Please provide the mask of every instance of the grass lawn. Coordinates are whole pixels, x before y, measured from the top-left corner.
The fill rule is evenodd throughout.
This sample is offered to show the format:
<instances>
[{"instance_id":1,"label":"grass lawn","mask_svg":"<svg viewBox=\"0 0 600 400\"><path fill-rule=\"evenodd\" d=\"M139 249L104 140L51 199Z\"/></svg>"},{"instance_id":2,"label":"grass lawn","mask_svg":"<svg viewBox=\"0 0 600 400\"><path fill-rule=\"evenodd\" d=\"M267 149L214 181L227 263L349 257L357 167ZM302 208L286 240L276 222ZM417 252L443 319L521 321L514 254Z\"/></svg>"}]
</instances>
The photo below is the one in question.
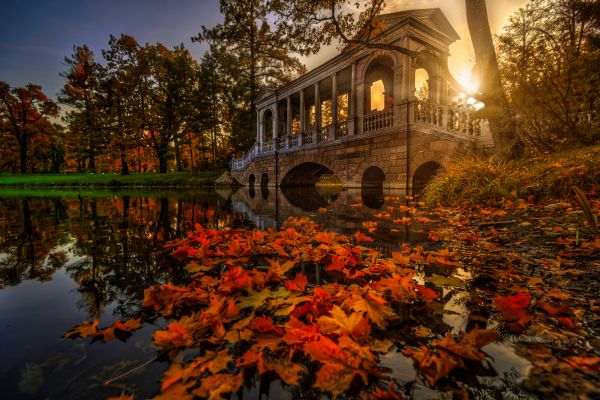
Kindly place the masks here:
<instances>
[{"instance_id":1,"label":"grass lawn","mask_svg":"<svg viewBox=\"0 0 600 400\"><path fill-rule=\"evenodd\" d=\"M209 171L207 172L191 173L187 172L162 174L156 173L135 173L125 176L119 174L107 173L99 173L93 174L89 173L55 174L0 174L0 187L28 187L32 186L41 187L87 187L92 186L115 187L127 186L128 187L188 187L209 186L213 184L215 180L223 171Z\"/></svg>"}]
</instances>

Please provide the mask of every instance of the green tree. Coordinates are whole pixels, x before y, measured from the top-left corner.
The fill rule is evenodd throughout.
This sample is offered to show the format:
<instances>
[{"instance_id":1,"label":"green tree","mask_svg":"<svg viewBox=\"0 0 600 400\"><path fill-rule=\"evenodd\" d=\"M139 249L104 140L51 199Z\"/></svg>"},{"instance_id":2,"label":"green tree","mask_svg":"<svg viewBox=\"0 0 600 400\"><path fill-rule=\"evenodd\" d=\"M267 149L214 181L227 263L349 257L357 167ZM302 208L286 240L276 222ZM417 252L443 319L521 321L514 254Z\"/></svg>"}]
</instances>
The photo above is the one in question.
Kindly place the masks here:
<instances>
[{"instance_id":1,"label":"green tree","mask_svg":"<svg viewBox=\"0 0 600 400\"><path fill-rule=\"evenodd\" d=\"M171 51L161 44L153 46L146 46L145 50L151 75L152 83L150 89L150 113L147 114L149 143L156 153L159 163L159 172L166 173L168 169L168 162L173 156L170 149L172 142L177 150L184 122L194 101L192 97L196 65L188 50L181 45L177 46Z\"/></svg>"},{"instance_id":2,"label":"green tree","mask_svg":"<svg viewBox=\"0 0 600 400\"><path fill-rule=\"evenodd\" d=\"M48 133L54 129L48 118L53 117L58 115L58 106L43 93L41 86L30 83L24 87L12 88L5 82L0 82L0 130L8 133L17 141L19 152L19 171L26 174L28 167L29 148L32 140L40 138L44 133Z\"/></svg>"},{"instance_id":3,"label":"green tree","mask_svg":"<svg viewBox=\"0 0 600 400\"><path fill-rule=\"evenodd\" d=\"M101 89L101 83L106 70L94 60L94 53L85 45L74 47L74 53L70 56L63 59L68 69L60 75L67 79L59 97L60 102L73 108L69 113L69 119L83 122L79 126L83 135L79 140L84 141L88 159L88 169L91 173L96 171L96 157L100 147L104 144L102 121L105 98Z\"/></svg>"},{"instance_id":4,"label":"green tree","mask_svg":"<svg viewBox=\"0 0 600 400\"><path fill-rule=\"evenodd\" d=\"M117 38L111 34L109 41L109 48L102 51L103 56L106 61L106 76L102 83L102 88L106 96L106 111L110 135L109 147L118 153L121 166L121 175L129 175L129 162L127 158L129 149L140 144L144 128L144 117L140 103L147 101L145 97L140 101L140 97L143 92L144 80L143 74L148 71L144 67L144 63L140 62L141 54L141 49L137 41L131 36L123 34Z\"/></svg>"},{"instance_id":5,"label":"green tree","mask_svg":"<svg viewBox=\"0 0 600 400\"><path fill-rule=\"evenodd\" d=\"M295 76L305 72L305 66L296 58L289 54L294 44L283 35L281 31L272 29L269 20L273 2L264 0L220 0L220 9L225 21L212 28L202 27L202 31L191 40L196 41L206 41L212 45L212 54L222 59L227 58L227 64L221 64L222 68L237 71L235 86L244 89L242 99L227 104L232 108L230 113L234 117L231 129L232 143L236 150L245 150L250 146L255 135L254 128L256 119L255 115L255 100L261 86L277 86L289 81Z\"/></svg>"}]
</instances>

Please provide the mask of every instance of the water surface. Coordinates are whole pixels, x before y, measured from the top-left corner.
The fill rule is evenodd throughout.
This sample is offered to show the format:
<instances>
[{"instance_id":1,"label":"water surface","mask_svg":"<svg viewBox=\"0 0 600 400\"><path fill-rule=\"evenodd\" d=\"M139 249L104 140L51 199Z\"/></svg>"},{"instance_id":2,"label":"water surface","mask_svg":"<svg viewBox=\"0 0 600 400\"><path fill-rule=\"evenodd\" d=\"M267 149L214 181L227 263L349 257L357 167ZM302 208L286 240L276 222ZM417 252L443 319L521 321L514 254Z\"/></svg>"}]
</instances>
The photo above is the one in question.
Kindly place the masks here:
<instances>
[{"instance_id":1,"label":"water surface","mask_svg":"<svg viewBox=\"0 0 600 400\"><path fill-rule=\"evenodd\" d=\"M166 325L161 320L146 324L125 342L115 340L105 344L84 339L72 340L61 339L65 332L82 321L98 319L103 327L119 319L124 320L145 315L141 304L144 289L154 284L169 282L183 282L187 276L183 267L162 251L165 242L184 235L196 224L215 229L249 226L261 229L276 228L290 216L309 216L330 230L349 235L402 199L399 193L376 190L353 190L305 188L287 189L282 192L264 188L243 188L234 193L228 190L199 190L186 192L94 191L0 191L0 340L2 351L0 362L0 385L5 399L103 399L118 392L122 388L135 388L137 398L149 398L157 393L161 376L168 363L157 360L108 386L103 382L156 358L157 352L151 343L152 332ZM510 344L497 343L485 349L494 357L495 380L490 383L481 382L483 395L509 390L523 377L529 365L527 361L515 355ZM444 288L445 305L441 311L422 317L435 333L468 329L470 311L466 305L470 294L465 288ZM390 219L381 221L375 233L375 245L385 251L393 250L404 242L429 246L426 232L417 224L392 224ZM416 373L410 360L399 354L384 356L382 363L399 382L412 382L413 398L444 398L441 394L416 381ZM240 396L245 399L294 397L294 393L277 381L256 383L255 387L245 387ZM467 283L471 276L467 271L452 271ZM422 271L419 279L426 280L432 271Z\"/></svg>"}]
</instances>

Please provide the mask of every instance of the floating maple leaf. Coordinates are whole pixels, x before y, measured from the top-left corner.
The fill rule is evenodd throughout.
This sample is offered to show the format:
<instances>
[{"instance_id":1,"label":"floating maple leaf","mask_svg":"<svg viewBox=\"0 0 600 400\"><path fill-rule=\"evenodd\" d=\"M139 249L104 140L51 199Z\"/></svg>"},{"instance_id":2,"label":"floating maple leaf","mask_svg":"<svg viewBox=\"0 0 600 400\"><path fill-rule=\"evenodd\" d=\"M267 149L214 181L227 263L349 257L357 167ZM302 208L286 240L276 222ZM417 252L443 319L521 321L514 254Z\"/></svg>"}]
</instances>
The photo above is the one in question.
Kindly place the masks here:
<instances>
[{"instance_id":1,"label":"floating maple leaf","mask_svg":"<svg viewBox=\"0 0 600 400\"><path fill-rule=\"evenodd\" d=\"M531 299L529 292L523 291L515 295L503 297L504 296L495 296L493 303L495 307L508 322L516 322L523 324L527 322L527 307L529 306Z\"/></svg>"}]
</instances>

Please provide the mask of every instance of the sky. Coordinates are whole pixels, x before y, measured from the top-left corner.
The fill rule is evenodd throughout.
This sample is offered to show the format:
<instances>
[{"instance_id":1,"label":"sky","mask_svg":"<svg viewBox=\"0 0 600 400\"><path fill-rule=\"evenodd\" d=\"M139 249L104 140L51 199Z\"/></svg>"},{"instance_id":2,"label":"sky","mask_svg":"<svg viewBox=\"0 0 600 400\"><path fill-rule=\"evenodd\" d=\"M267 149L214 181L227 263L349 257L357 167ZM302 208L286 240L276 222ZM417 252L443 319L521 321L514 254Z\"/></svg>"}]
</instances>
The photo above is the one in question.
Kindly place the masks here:
<instances>
[{"instance_id":1,"label":"sky","mask_svg":"<svg viewBox=\"0 0 600 400\"><path fill-rule=\"evenodd\" d=\"M182 43L190 50L196 59L200 59L207 48L205 44L192 43L190 38L199 32L202 25L211 27L222 21L217 0L51 0L0 0L0 81L4 81L13 86L20 86L31 82L40 84L48 96L56 97L65 81L58 73L65 70L64 57L72 54L73 46L86 44L101 58L101 49L106 48L109 36L124 33L134 36L140 43L162 43L169 47ZM451 46L450 69L459 81L467 81L473 58L465 14L464 0L391 0L386 11L392 12L406 9L437 7L441 8L462 39ZM527 0L487 0L491 31L498 32L506 22L510 14L525 4ZM322 49L319 54L302 58L310 70L338 53L335 45Z\"/></svg>"}]
</instances>

